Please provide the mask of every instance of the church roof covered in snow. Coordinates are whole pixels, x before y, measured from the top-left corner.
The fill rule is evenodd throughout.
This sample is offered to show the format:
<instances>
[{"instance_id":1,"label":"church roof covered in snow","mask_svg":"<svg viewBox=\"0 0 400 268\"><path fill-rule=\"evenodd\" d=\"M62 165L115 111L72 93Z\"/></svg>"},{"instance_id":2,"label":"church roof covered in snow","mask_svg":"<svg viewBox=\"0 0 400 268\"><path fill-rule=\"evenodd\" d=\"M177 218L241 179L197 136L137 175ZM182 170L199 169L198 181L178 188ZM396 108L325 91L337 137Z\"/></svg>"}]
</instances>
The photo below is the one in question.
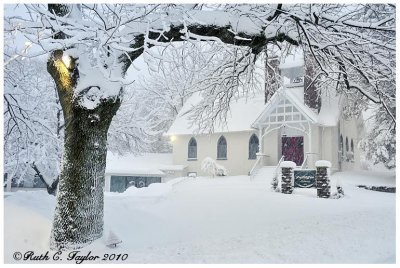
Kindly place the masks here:
<instances>
[{"instance_id":1,"label":"church roof covered in snow","mask_svg":"<svg viewBox=\"0 0 400 268\"><path fill-rule=\"evenodd\" d=\"M166 174L162 170L180 170L185 167L181 165L173 165L172 154L166 153L148 153L141 155L128 154L124 155L120 155L109 152L107 153L106 168L105 173L109 174L142 175L153 175L162 176Z\"/></svg>"},{"instance_id":2,"label":"church roof covered in snow","mask_svg":"<svg viewBox=\"0 0 400 268\"><path fill-rule=\"evenodd\" d=\"M288 117L290 121L305 122L325 126L336 126L340 115L340 109L339 105L340 99L337 95L334 89L329 94L325 93L321 93L321 108L319 113L308 107L304 102L304 58L301 50L296 50L282 60L278 67L281 71L283 85L271 98L265 105L265 95L263 90L242 95L231 101L225 122L215 122L213 132L216 133L246 131L251 131L270 120L272 112L276 114L276 123L286 121ZM167 132L166 135L181 135L208 134L208 131L198 132L198 123L193 121L193 113L191 112L196 105L200 103L202 99L201 93L197 92L192 95L185 103ZM286 109L292 111L291 115L286 115ZM281 114L281 107L285 107ZM287 105L292 106L286 108Z\"/></svg>"},{"instance_id":3,"label":"church roof covered in snow","mask_svg":"<svg viewBox=\"0 0 400 268\"><path fill-rule=\"evenodd\" d=\"M260 92L239 98L233 101L230 106L230 110L224 124L216 124L214 131L215 133L254 130L259 124L272 123L280 123L279 109L284 109L285 113L287 106L290 110L292 114L287 119L284 113L283 121L310 122L310 123L325 126L335 126L338 121L340 113L339 104L340 98L333 93L329 96L325 93L322 94L322 103L320 113L317 113L304 104L304 88L303 84L295 85L291 84L279 89L265 105L264 102L264 92ZM177 116L166 135L189 135L196 134L197 127L190 119L190 111L201 99L201 95L197 94L189 98ZM273 113L277 114L273 122L270 119Z\"/></svg>"},{"instance_id":4,"label":"church roof covered in snow","mask_svg":"<svg viewBox=\"0 0 400 268\"><path fill-rule=\"evenodd\" d=\"M214 129L214 133L252 130L251 124L257 117L264 108L264 92L257 92L253 93L249 93L248 96L242 96L230 102L230 109L227 115L226 124L223 122L217 122ZM167 135L177 135L192 134L196 133L197 125L190 120L190 111L195 105L201 101L201 95L195 92L186 102L177 116L167 133Z\"/></svg>"},{"instance_id":5,"label":"church roof covered in snow","mask_svg":"<svg viewBox=\"0 0 400 268\"><path fill-rule=\"evenodd\" d=\"M317 123L317 117L316 113L312 111L309 107L304 104L303 87L280 88L271 98L265 106L263 110L252 123L252 127L256 127L260 124L264 124L269 123L271 124L280 123L284 121L296 121L294 122L308 121L312 123Z\"/></svg>"},{"instance_id":6,"label":"church roof covered in snow","mask_svg":"<svg viewBox=\"0 0 400 268\"><path fill-rule=\"evenodd\" d=\"M319 113L317 118L320 125L327 126L336 126L338 122L340 114L340 105L341 97L337 95L336 96L336 91L332 91L334 92L322 92L321 95L321 109Z\"/></svg>"},{"instance_id":7,"label":"church roof covered in snow","mask_svg":"<svg viewBox=\"0 0 400 268\"><path fill-rule=\"evenodd\" d=\"M303 53L301 49L296 49L298 50L295 50L284 58L282 58L280 63L279 66L280 69L285 69L299 67L303 67L304 65L304 58Z\"/></svg>"}]
</instances>

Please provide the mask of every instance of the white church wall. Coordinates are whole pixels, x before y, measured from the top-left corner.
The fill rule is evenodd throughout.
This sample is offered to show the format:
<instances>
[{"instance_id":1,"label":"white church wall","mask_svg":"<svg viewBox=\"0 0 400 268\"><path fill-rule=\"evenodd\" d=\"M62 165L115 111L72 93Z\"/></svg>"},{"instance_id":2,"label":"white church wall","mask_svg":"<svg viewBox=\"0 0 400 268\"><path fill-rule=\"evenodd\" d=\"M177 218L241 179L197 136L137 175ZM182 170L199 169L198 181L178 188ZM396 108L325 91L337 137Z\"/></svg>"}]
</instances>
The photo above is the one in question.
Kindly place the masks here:
<instances>
[{"instance_id":1,"label":"white church wall","mask_svg":"<svg viewBox=\"0 0 400 268\"><path fill-rule=\"evenodd\" d=\"M254 132L258 136L257 131L244 131L242 132L216 133L208 135L204 134L200 135L179 135L173 138L172 137L173 153L173 160L174 164L181 164L187 166L187 172L196 172L198 176L204 176L209 175L201 171L201 163L205 157L210 157L215 160L219 164L225 167L228 171L228 175L247 175L257 160L249 159L249 139ZM217 156L217 145L218 139L223 135L227 142L227 160L216 160ZM188 160L188 144L191 137L195 137L197 144L197 160Z\"/></svg>"},{"instance_id":2,"label":"white church wall","mask_svg":"<svg viewBox=\"0 0 400 268\"><path fill-rule=\"evenodd\" d=\"M272 166L276 165L278 162L281 156L280 146L280 141L278 138L280 135L278 130L274 130L264 136L263 141L263 153L267 155L268 157L266 163L267 165Z\"/></svg>"},{"instance_id":3,"label":"white church wall","mask_svg":"<svg viewBox=\"0 0 400 268\"><path fill-rule=\"evenodd\" d=\"M308 168L315 168L315 163L316 161L321 159L321 149L320 147L322 142L321 137L319 126L315 125L311 125L311 138L308 138L308 135L304 135L304 146L305 158L308 154L307 162Z\"/></svg>"},{"instance_id":4,"label":"white church wall","mask_svg":"<svg viewBox=\"0 0 400 268\"><path fill-rule=\"evenodd\" d=\"M359 121L357 118L353 118L346 120L340 117L339 124L340 133L343 137L344 159L342 159L341 166L342 170L356 170L361 169L360 157L361 153L358 147L358 143L360 142L361 138L361 130L359 125ZM354 155L352 158L348 157L348 152L351 151L351 141L353 138L354 150ZM346 137L348 138L349 150L346 150Z\"/></svg>"},{"instance_id":5,"label":"white church wall","mask_svg":"<svg viewBox=\"0 0 400 268\"><path fill-rule=\"evenodd\" d=\"M330 161L332 165L331 170L335 171L339 170L338 153L339 144L338 143L339 138L338 137L338 131L337 127L322 127L321 125L320 129L321 137L321 143L320 148L321 156L319 160L326 160Z\"/></svg>"}]
</instances>

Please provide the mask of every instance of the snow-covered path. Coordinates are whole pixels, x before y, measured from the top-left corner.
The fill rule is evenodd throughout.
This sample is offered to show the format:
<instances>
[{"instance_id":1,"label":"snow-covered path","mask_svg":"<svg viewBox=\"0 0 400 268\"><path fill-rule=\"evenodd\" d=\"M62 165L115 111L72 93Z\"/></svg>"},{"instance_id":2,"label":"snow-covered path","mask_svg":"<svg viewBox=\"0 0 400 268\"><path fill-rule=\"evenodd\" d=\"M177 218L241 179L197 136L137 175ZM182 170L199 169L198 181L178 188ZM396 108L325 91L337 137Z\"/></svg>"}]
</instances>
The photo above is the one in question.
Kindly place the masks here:
<instances>
[{"instance_id":1,"label":"snow-covered path","mask_svg":"<svg viewBox=\"0 0 400 268\"><path fill-rule=\"evenodd\" d=\"M110 227L124 242L115 249L105 248L102 238L83 250L91 250L94 254L113 253L129 253L128 262L147 263L378 263L395 262L395 194L376 192L354 187L361 181L371 185L378 181L383 185L390 185L394 183L393 177L377 178L367 174L351 173L336 173L333 178L341 178L346 196L341 199L318 199L314 190L297 190L293 196L270 192L268 181L250 181L248 176L187 179L175 185L169 193L161 195L107 195L105 202L105 221L106 235ZM39 241L31 241L33 237L28 238L28 244L40 251L46 251L44 233L49 232L51 213L44 212L46 205L51 212L54 207L54 199L43 194L37 197L32 193L20 193L5 199L6 231L5 256L6 262L12 261L12 252L18 250L24 239L12 230L13 221L20 220L22 212L14 211L15 206L19 210L33 210L26 218L48 219L48 224L35 225L19 224L24 228L41 234ZM29 199L49 199L38 208L30 208L31 203L25 203L16 196L30 195ZM36 212L37 216L31 216Z\"/></svg>"}]
</instances>

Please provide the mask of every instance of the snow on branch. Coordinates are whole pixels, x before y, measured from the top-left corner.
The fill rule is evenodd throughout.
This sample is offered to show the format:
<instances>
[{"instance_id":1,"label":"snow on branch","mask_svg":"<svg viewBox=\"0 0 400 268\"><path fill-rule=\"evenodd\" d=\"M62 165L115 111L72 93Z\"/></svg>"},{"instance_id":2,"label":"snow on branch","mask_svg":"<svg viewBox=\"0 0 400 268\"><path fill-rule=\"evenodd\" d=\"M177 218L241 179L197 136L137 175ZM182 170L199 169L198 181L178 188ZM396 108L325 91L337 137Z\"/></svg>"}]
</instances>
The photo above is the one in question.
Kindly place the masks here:
<instances>
[{"instance_id":1,"label":"snow on branch","mask_svg":"<svg viewBox=\"0 0 400 268\"><path fill-rule=\"evenodd\" d=\"M232 51L228 45L248 47L254 55L261 54L267 45L276 45L281 48L288 44L295 46L301 46L311 54L317 64L317 73L323 73L324 79L335 81L349 92L356 89L366 98L385 107L390 106L382 85L394 86L395 76L395 6L382 4L349 5L341 4L251 5L163 5L86 4L70 6L66 4L64 15L57 14L44 5L26 5L30 17L12 16L5 18L5 31L22 33L41 49L51 52L57 49L66 50L73 48L79 51L73 56L80 57L85 54L90 60L90 68L103 74L106 79L127 83L124 79L125 74L131 64L144 53L149 53L149 49L155 46L167 47L173 42L181 41L194 42L200 41L224 46L225 51ZM108 97L114 99L119 92L110 89ZM85 72L84 67L78 66L79 72Z\"/></svg>"}]
</instances>

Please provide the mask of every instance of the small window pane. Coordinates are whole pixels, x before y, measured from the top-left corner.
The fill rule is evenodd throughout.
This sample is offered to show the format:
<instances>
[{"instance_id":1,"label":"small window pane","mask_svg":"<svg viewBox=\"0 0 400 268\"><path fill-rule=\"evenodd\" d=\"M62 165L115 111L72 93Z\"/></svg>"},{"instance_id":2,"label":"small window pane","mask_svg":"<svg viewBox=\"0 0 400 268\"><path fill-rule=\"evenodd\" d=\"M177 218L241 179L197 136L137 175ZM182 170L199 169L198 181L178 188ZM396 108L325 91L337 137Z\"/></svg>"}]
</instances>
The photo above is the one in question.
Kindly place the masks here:
<instances>
[{"instance_id":1,"label":"small window pane","mask_svg":"<svg viewBox=\"0 0 400 268\"><path fill-rule=\"evenodd\" d=\"M300 115L298 114L294 114L293 117L294 122L295 121L299 121L300 119Z\"/></svg>"},{"instance_id":2,"label":"small window pane","mask_svg":"<svg viewBox=\"0 0 400 268\"><path fill-rule=\"evenodd\" d=\"M286 115L285 117L285 121L291 121L292 120L291 115Z\"/></svg>"},{"instance_id":3,"label":"small window pane","mask_svg":"<svg viewBox=\"0 0 400 268\"><path fill-rule=\"evenodd\" d=\"M254 134L253 134L250 139L249 142L249 159L256 159L256 155L259 149L259 142L258 137Z\"/></svg>"},{"instance_id":4,"label":"small window pane","mask_svg":"<svg viewBox=\"0 0 400 268\"><path fill-rule=\"evenodd\" d=\"M292 111L292 106L287 106L289 107L285 107L285 112L287 113L291 113Z\"/></svg>"},{"instance_id":5,"label":"small window pane","mask_svg":"<svg viewBox=\"0 0 400 268\"><path fill-rule=\"evenodd\" d=\"M126 189L126 178L123 176L111 176L110 187L110 191L113 192L119 192L121 193L125 191Z\"/></svg>"},{"instance_id":6,"label":"small window pane","mask_svg":"<svg viewBox=\"0 0 400 268\"><path fill-rule=\"evenodd\" d=\"M278 120L277 118L278 122L279 122L283 121L284 117L282 116L278 116Z\"/></svg>"},{"instance_id":7,"label":"small window pane","mask_svg":"<svg viewBox=\"0 0 400 268\"><path fill-rule=\"evenodd\" d=\"M340 145L341 155L344 156L344 148L343 137L344 136L340 135Z\"/></svg>"},{"instance_id":8,"label":"small window pane","mask_svg":"<svg viewBox=\"0 0 400 268\"><path fill-rule=\"evenodd\" d=\"M217 159L227 159L227 143L225 138L223 137L225 136L221 136L218 141L217 148Z\"/></svg>"},{"instance_id":9,"label":"small window pane","mask_svg":"<svg viewBox=\"0 0 400 268\"><path fill-rule=\"evenodd\" d=\"M284 107L279 107L278 109L278 113L283 113L284 111Z\"/></svg>"},{"instance_id":10,"label":"small window pane","mask_svg":"<svg viewBox=\"0 0 400 268\"><path fill-rule=\"evenodd\" d=\"M188 158L191 159L196 159L197 157L197 144L196 140L192 137L189 142L188 147Z\"/></svg>"},{"instance_id":11,"label":"small window pane","mask_svg":"<svg viewBox=\"0 0 400 268\"><path fill-rule=\"evenodd\" d=\"M270 122L276 122L276 116L270 116Z\"/></svg>"}]
</instances>

